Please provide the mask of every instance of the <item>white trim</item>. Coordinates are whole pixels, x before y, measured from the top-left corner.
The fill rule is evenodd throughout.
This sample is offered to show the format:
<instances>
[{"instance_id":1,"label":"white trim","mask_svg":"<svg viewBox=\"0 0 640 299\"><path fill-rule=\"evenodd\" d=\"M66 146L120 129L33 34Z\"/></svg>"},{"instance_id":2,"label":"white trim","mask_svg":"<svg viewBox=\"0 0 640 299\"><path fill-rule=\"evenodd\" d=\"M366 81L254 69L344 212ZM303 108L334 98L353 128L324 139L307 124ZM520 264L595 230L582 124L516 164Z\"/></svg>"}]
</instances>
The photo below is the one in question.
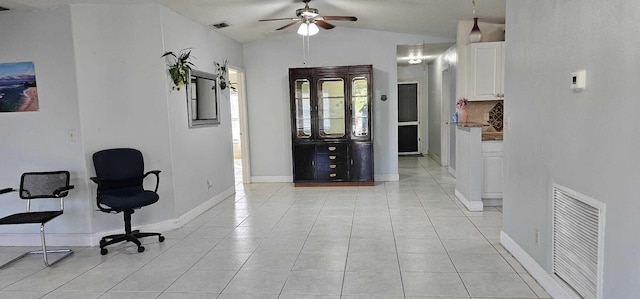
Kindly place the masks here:
<instances>
[{"instance_id":1,"label":"white trim","mask_svg":"<svg viewBox=\"0 0 640 299\"><path fill-rule=\"evenodd\" d=\"M249 132L247 104L245 81L245 72L243 68L233 66L229 66L229 68L234 70L237 72L238 98L239 117L240 129L240 134L242 169L243 183L251 183L251 172L249 136Z\"/></svg>"},{"instance_id":2,"label":"white trim","mask_svg":"<svg viewBox=\"0 0 640 299\"><path fill-rule=\"evenodd\" d=\"M454 178L456 177L456 173L455 169L453 169L449 164L448 169L448 173L454 177Z\"/></svg>"},{"instance_id":3,"label":"white trim","mask_svg":"<svg viewBox=\"0 0 640 299\"><path fill-rule=\"evenodd\" d=\"M226 190L179 217L155 223L135 226L131 228L143 231L151 231L164 232L179 228L235 193L235 185ZM45 229L47 246L97 246L102 236L122 233L123 229L108 231L96 232L91 234L87 233L75 234L66 234L46 233L46 226ZM34 224L34 231L38 232L32 234L26 233L0 234L0 246L41 246L41 241L39 231ZM120 216L117 220L121 221Z\"/></svg>"},{"instance_id":4,"label":"white trim","mask_svg":"<svg viewBox=\"0 0 640 299\"><path fill-rule=\"evenodd\" d=\"M254 183L272 183L293 182L293 176L252 176L250 180Z\"/></svg>"},{"instance_id":5,"label":"white trim","mask_svg":"<svg viewBox=\"0 0 640 299\"><path fill-rule=\"evenodd\" d=\"M503 199L501 198L482 198L483 206L494 207L503 205Z\"/></svg>"},{"instance_id":6,"label":"white trim","mask_svg":"<svg viewBox=\"0 0 640 299\"><path fill-rule=\"evenodd\" d=\"M512 254L540 285L544 288L546 292L554 298L558 298L577 299L581 297L569 290L556 280L553 275L549 273L532 258L525 250L520 247L516 241L511 238L508 234L501 230L500 237L500 241L504 248Z\"/></svg>"},{"instance_id":7,"label":"white trim","mask_svg":"<svg viewBox=\"0 0 640 299\"><path fill-rule=\"evenodd\" d=\"M417 126L417 152L406 152L398 153L399 155L406 154L417 154L421 152L422 146L422 128L420 124L422 119L421 110L421 87L419 81L400 81L402 82L397 82L397 86L400 85L415 84L417 89L416 94L416 110L418 111L417 116L417 121L407 122L402 122L398 121L398 127L402 126L406 126L413 125Z\"/></svg>"},{"instance_id":8,"label":"white trim","mask_svg":"<svg viewBox=\"0 0 640 299\"><path fill-rule=\"evenodd\" d=\"M441 161L441 157L436 154L430 151L426 154L434 160L440 165L442 166Z\"/></svg>"},{"instance_id":9,"label":"white trim","mask_svg":"<svg viewBox=\"0 0 640 299\"><path fill-rule=\"evenodd\" d=\"M451 129L449 125L450 106L449 99L445 99L445 95L448 95L451 99L451 86L452 82L449 67L447 63L447 67L442 69L440 75L441 79L440 90L441 88L440 97L441 110L440 112L441 116L440 125L441 126L440 130L441 136L440 140L441 146L441 155L440 166L448 166L449 164L450 131ZM447 81L449 86L445 86L445 71L446 73Z\"/></svg>"},{"instance_id":10,"label":"white trim","mask_svg":"<svg viewBox=\"0 0 640 299\"><path fill-rule=\"evenodd\" d=\"M482 201L469 201L462 193L457 190L459 189L455 189L455 195L458 199L461 203L462 202L469 211L483 211L484 206Z\"/></svg>"},{"instance_id":11,"label":"white trim","mask_svg":"<svg viewBox=\"0 0 640 299\"><path fill-rule=\"evenodd\" d=\"M378 182L385 181L393 182L395 181L399 181L400 178L399 174L375 174L374 176L374 180Z\"/></svg>"}]
</instances>

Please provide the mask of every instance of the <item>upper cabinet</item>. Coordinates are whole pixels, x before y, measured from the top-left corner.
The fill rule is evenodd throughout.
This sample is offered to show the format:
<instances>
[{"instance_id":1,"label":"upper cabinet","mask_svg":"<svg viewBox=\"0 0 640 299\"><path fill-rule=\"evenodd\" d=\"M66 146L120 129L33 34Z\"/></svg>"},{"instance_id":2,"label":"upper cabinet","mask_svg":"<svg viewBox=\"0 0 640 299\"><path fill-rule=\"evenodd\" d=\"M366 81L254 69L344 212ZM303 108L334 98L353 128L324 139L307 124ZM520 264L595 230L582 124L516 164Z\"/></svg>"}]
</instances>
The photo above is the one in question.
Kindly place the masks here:
<instances>
[{"instance_id":1,"label":"upper cabinet","mask_svg":"<svg viewBox=\"0 0 640 299\"><path fill-rule=\"evenodd\" d=\"M467 98L472 101L487 100L504 100L504 42L486 42L484 43L473 43L468 46L467 83Z\"/></svg>"}]
</instances>

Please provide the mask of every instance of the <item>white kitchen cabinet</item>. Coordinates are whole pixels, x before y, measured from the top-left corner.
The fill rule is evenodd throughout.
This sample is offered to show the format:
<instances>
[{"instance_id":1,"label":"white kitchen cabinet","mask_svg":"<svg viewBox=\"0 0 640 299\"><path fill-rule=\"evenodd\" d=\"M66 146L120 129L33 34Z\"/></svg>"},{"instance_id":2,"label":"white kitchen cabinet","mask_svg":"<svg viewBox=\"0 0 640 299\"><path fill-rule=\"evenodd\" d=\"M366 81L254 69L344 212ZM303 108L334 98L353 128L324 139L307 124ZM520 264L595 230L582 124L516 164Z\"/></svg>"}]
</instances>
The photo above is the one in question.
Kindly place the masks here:
<instances>
[{"instance_id":1,"label":"white kitchen cabinet","mask_svg":"<svg viewBox=\"0 0 640 299\"><path fill-rule=\"evenodd\" d=\"M483 43L473 43L468 46L467 73L467 98L472 101L489 100L502 100L504 96L504 42L487 42Z\"/></svg>"},{"instance_id":2,"label":"white kitchen cabinet","mask_svg":"<svg viewBox=\"0 0 640 299\"><path fill-rule=\"evenodd\" d=\"M503 165L503 146L502 141L482 141L482 198L486 203L486 199L502 199ZM494 204L498 205L501 201Z\"/></svg>"}]
</instances>

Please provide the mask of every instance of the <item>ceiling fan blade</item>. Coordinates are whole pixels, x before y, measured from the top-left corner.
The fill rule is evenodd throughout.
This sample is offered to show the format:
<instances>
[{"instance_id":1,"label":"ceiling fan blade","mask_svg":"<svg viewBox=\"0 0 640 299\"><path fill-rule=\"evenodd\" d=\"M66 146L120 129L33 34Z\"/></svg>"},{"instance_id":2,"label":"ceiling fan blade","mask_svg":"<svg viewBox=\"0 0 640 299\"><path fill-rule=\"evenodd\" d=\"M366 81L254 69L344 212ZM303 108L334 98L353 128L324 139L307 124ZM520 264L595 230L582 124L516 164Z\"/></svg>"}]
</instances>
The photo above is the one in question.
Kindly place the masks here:
<instances>
[{"instance_id":1,"label":"ceiling fan blade","mask_svg":"<svg viewBox=\"0 0 640 299\"><path fill-rule=\"evenodd\" d=\"M289 23L286 25L276 29L277 30L282 30L294 25L299 22L299 20L295 20L297 21L294 21L290 23Z\"/></svg>"},{"instance_id":2,"label":"ceiling fan blade","mask_svg":"<svg viewBox=\"0 0 640 299\"><path fill-rule=\"evenodd\" d=\"M297 18L274 18L270 19L260 19L259 21L271 21L288 20L292 20L290 21L296 20L300 20Z\"/></svg>"},{"instance_id":3,"label":"ceiling fan blade","mask_svg":"<svg viewBox=\"0 0 640 299\"><path fill-rule=\"evenodd\" d=\"M325 20L346 21L357 21L357 17L353 16L322 16L322 19Z\"/></svg>"},{"instance_id":4,"label":"ceiling fan blade","mask_svg":"<svg viewBox=\"0 0 640 299\"><path fill-rule=\"evenodd\" d=\"M315 24L324 29L328 29L327 30L334 28L335 26L326 22L322 20L317 20L316 19Z\"/></svg>"}]
</instances>

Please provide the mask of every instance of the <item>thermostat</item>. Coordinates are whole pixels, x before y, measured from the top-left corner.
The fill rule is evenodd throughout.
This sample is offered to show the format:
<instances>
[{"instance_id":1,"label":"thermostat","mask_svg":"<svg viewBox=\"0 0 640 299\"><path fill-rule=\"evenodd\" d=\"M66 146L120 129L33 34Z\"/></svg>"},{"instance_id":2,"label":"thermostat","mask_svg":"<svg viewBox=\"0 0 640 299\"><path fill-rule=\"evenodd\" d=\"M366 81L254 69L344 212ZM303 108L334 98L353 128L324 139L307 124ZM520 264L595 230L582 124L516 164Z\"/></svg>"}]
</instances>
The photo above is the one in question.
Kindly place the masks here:
<instances>
[{"instance_id":1,"label":"thermostat","mask_svg":"<svg viewBox=\"0 0 640 299\"><path fill-rule=\"evenodd\" d=\"M571 80L571 88L576 91L581 91L585 89L586 87L586 70L583 69L572 73Z\"/></svg>"}]
</instances>

